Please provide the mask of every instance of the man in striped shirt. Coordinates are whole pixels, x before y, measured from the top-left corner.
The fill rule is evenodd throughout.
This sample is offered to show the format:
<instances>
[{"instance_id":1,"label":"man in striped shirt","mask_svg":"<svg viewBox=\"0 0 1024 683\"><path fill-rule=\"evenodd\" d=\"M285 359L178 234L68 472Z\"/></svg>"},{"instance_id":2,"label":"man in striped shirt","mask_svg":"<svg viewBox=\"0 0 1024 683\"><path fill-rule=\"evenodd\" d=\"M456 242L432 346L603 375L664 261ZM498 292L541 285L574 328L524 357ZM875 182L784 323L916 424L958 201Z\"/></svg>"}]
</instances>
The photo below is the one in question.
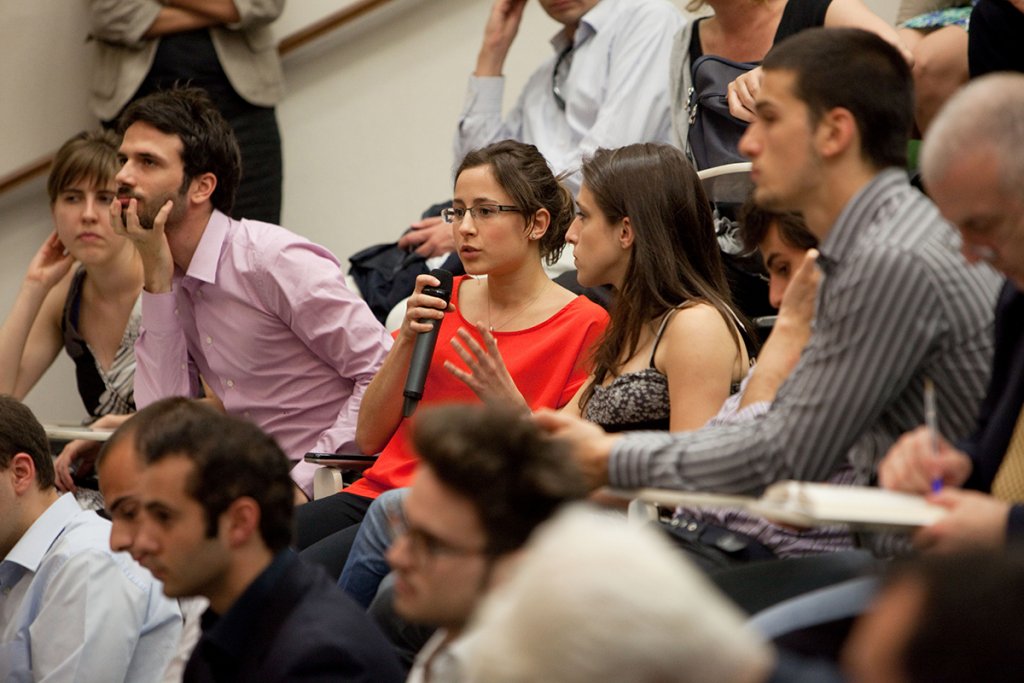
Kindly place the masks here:
<instances>
[{"instance_id":1,"label":"man in striped shirt","mask_svg":"<svg viewBox=\"0 0 1024 683\"><path fill-rule=\"evenodd\" d=\"M911 74L897 50L871 34L852 29L815 29L796 35L776 47L764 61L764 81L757 98L757 118L740 142L740 150L752 160L756 203L772 210L799 210L820 242L822 281L818 292L812 336L798 363L763 416L748 423L708 427L692 432L609 435L590 425L549 412L537 417L551 432L571 440L575 457L593 485L647 486L757 494L768 484L785 479L825 481L844 465L853 464L859 483L873 482L876 463L901 433L923 422L922 388L927 377L935 382L941 430L948 438L959 438L970 430L988 378L992 349L992 309L1000 278L987 267L970 268L959 252L959 238L930 201L910 186L903 168L912 114ZM779 378L758 370L746 390L746 403L770 399Z\"/></svg>"}]
</instances>

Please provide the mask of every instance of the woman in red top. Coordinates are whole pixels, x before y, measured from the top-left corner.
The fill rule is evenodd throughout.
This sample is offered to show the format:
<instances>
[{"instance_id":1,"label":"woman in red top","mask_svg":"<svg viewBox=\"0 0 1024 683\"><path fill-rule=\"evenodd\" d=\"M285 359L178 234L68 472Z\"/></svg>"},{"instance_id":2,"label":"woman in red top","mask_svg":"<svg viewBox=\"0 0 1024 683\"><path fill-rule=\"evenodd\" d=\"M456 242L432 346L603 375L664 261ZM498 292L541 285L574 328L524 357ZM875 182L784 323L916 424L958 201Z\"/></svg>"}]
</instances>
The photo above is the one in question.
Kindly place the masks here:
<instances>
[{"instance_id":1,"label":"woman in red top","mask_svg":"<svg viewBox=\"0 0 1024 683\"><path fill-rule=\"evenodd\" d=\"M424 287L440 284L430 275L420 275L390 354L363 396L355 439L364 453L382 453L376 464L343 492L298 508L298 543L299 549L359 522L373 498L386 490L409 485L416 465L403 416L403 389L417 335L431 328L423 320L441 320L438 340L420 404L425 405L447 402L506 401L513 392L531 409L560 407L568 403L588 377L590 348L603 332L609 318L602 308L552 282L542 267L542 260L557 261L575 213L571 194L558 182L535 146L505 140L469 154L457 170L453 206L443 217L452 225L456 246L468 275L454 280L452 300L445 311L443 300L422 293ZM355 528L331 545L345 555Z\"/></svg>"}]
</instances>

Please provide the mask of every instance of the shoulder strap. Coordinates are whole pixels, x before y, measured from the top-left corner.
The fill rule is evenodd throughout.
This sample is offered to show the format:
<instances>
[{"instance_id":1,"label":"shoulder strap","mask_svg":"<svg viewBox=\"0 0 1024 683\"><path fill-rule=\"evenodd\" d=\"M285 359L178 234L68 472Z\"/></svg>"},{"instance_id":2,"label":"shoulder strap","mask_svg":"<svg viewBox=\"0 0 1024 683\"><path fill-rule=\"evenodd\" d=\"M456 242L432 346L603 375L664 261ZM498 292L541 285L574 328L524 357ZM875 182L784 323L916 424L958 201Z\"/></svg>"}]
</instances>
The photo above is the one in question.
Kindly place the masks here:
<instances>
[{"instance_id":1,"label":"shoulder strap","mask_svg":"<svg viewBox=\"0 0 1024 683\"><path fill-rule=\"evenodd\" d=\"M658 328L650 356L649 365L650 368L655 368L654 359L655 361L655 355L668 322L675 312L679 310L679 307L675 307L666 312Z\"/></svg>"},{"instance_id":2,"label":"shoulder strap","mask_svg":"<svg viewBox=\"0 0 1024 683\"><path fill-rule=\"evenodd\" d=\"M69 334L77 334L82 288L86 272L84 266L78 268L72 277L64 304L61 320L61 327L63 333L66 339Z\"/></svg>"}]
</instances>

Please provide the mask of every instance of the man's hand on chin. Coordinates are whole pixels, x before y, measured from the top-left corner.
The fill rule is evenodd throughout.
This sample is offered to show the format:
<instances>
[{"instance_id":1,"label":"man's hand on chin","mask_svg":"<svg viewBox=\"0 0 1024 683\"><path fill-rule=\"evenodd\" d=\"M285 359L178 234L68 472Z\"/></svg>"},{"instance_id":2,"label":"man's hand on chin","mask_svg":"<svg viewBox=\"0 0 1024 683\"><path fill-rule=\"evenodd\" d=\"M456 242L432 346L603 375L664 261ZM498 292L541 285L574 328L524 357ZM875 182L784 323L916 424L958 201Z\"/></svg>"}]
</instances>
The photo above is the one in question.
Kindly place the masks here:
<instances>
[{"instance_id":1,"label":"man's hand on chin","mask_svg":"<svg viewBox=\"0 0 1024 683\"><path fill-rule=\"evenodd\" d=\"M575 417L550 410L545 409L535 412L534 417L537 424L552 436L569 443L572 456L580 468L590 489L596 489L609 484L608 462L612 448L619 436L608 434L596 424Z\"/></svg>"}]
</instances>

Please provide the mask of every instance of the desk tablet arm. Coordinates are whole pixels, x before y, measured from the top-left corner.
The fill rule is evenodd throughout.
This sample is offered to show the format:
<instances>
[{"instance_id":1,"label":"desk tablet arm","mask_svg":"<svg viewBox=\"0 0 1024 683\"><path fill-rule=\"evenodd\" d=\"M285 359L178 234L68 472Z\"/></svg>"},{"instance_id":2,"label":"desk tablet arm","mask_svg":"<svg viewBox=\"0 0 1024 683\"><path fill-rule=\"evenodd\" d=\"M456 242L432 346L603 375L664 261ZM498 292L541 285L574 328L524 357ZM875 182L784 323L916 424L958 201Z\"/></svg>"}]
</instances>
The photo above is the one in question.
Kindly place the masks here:
<instances>
[{"instance_id":1,"label":"desk tablet arm","mask_svg":"<svg viewBox=\"0 0 1024 683\"><path fill-rule=\"evenodd\" d=\"M322 466L315 472L313 482L314 500L328 496L338 492L346 485L345 474L361 472L375 463L379 455L310 452L305 454L303 461Z\"/></svg>"}]
</instances>

